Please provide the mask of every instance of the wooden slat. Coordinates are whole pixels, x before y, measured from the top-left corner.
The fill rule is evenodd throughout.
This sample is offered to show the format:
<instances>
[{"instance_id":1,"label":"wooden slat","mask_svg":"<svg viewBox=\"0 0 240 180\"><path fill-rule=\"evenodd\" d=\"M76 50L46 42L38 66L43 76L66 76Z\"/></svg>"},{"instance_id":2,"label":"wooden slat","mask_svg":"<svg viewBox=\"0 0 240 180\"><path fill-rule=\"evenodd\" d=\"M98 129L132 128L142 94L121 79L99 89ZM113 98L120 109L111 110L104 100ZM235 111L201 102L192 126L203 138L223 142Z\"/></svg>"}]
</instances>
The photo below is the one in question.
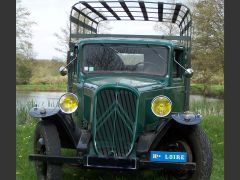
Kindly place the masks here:
<instances>
[{"instance_id":1,"label":"wooden slat","mask_svg":"<svg viewBox=\"0 0 240 180\"><path fill-rule=\"evenodd\" d=\"M111 7L109 7L109 5L105 2L104 1L100 1L101 4L114 16L117 20L121 20L119 16L113 11Z\"/></svg>"},{"instance_id":2,"label":"wooden slat","mask_svg":"<svg viewBox=\"0 0 240 180\"><path fill-rule=\"evenodd\" d=\"M131 20L135 20L135 19L129 10L124 1L120 0L119 1L119 2L122 7Z\"/></svg>"},{"instance_id":3,"label":"wooden slat","mask_svg":"<svg viewBox=\"0 0 240 180\"><path fill-rule=\"evenodd\" d=\"M174 14L173 13L172 23L175 23L177 19L181 6L181 4L177 3L175 7Z\"/></svg>"},{"instance_id":4,"label":"wooden slat","mask_svg":"<svg viewBox=\"0 0 240 180\"><path fill-rule=\"evenodd\" d=\"M139 1L139 3L141 10L143 14L144 19L147 21L148 19L148 17L145 5L143 1Z\"/></svg>"},{"instance_id":5,"label":"wooden slat","mask_svg":"<svg viewBox=\"0 0 240 180\"><path fill-rule=\"evenodd\" d=\"M187 10L182 19L179 25L179 27L180 27L189 13L189 10Z\"/></svg>"},{"instance_id":6,"label":"wooden slat","mask_svg":"<svg viewBox=\"0 0 240 180\"><path fill-rule=\"evenodd\" d=\"M163 20L163 3L159 2L158 3L158 18L161 23Z\"/></svg>"},{"instance_id":7,"label":"wooden slat","mask_svg":"<svg viewBox=\"0 0 240 180\"><path fill-rule=\"evenodd\" d=\"M89 26L89 25L84 23L76 18L72 16L70 16L70 21L76 24L81 26L86 29L91 31L97 33L97 29L96 29L91 26Z\"/></svg>"},{"instance_id":8,"label":"wooden slat","mask_svg":"<svg viewBox=\"0 0 240 180\"><path fill-rule=\"evenodd\" d=\"M189 21L188 23L181 32L181 34L184 34L185 30L186 32L192 24L192 21Z\"/></svg>"},{"instance_id":9,"label":"wooden slat","mask_svg":"<svg viewBox=\"0 0 240 180\"><path fill-rule=\"evenodd\" d=\"M99 23L93 19L85 14L75 7L71 8L73 9L80 14L86 18L87 18L91 21L97 24Z\"/></svg>"},{"instance_id":10,"label":"wooden slat","mask_svg":"<svg viewBox=\"0 0 240 180\"><path fill-rule=\"evenodd\" d=\"M95 9L90 5L86 2L81 2L83 5L96 14L104 20L107 20L107 18L105 17Z\"/></svg>"}]
</instances>

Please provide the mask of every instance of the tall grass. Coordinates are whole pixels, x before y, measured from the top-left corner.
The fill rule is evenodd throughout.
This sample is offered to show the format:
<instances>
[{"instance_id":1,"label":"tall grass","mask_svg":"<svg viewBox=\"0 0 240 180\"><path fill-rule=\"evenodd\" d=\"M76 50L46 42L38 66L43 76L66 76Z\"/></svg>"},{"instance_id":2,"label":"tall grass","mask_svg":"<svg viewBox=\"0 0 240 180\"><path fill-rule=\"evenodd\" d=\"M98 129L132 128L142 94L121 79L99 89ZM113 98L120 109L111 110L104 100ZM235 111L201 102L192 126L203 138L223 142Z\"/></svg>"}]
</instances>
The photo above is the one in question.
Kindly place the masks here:
<instances>
[{"instance_id":1,"label":"tall grass","mask_svg":"<svg viewBox=\"0 0 240 180\"><path fill-rule=\"evenodd\" d=\"M35 102L33 101L29 101L25 104L20 103L22 102L16 102L16 124L23 125L29 123L33 121L33 119L29 114L30 109L35 106L36 106Z\"/></svg>"},{"instance_id":2,"label":"tall grass","mask_svg":"<svg viewBox=\"0 0 240 180\"><path fill-rule=\"evenodd\" d=\"M223 116L224 114L224 102L223 100L211 101L210 101L205 98L203 100L199 101L194 101L190 103L190 110L194 112L198 112L203 115L206 116L210 115L211 116Z\"/></svg>"},{"instance_id":3,"label":"tall grass","mask_svg":"<svg viewBox=\"0 0 240 180\"><path fill-rule=\"evenodd\" d=\"M46 105L37 103L35 101L31 100L23 104L22 102L17 101L16 104L16 124L22 125L30 123L34 121L36 119L32 118L29 114L29 110L30 112L31 108L36 107L43 107ZM57 104L51 101L48 101L47 104L48 107L55 107Z\"/></svg>"}]
</instances>

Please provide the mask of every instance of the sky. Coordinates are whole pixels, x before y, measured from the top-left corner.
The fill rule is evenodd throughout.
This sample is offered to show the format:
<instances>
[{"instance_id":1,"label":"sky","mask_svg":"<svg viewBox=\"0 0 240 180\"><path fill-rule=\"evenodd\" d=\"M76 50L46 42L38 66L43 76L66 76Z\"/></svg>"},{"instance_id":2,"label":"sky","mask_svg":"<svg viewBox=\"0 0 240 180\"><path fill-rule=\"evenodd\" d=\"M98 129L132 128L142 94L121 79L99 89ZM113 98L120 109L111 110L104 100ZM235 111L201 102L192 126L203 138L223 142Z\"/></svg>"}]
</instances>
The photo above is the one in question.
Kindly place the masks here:
<instances>
[{"instance_id":1,"label":"sky","mask_svg":"<svg viewBox=\"0 0 240 180\"><path fill-rule=\"evenodd\" d=\"M71 6L79 1L76 0L22 0L22 6L27 8L31 14L30 19L38 23L32 27L33 39L32 37L33 48L36 55L36 59L46 59L59 58L64 60L64 56L54 49L58 47L57 42L58 41L54 34L56 33L60 33L61 28L65 27L70 14ZM110 33L115 34L113 33L120 34L131 34L156 35L158 34L154 29L155 22L128 22L125 21L121 22L111 22L107 25L111 28Z\"/></svg>"}]
</instances>

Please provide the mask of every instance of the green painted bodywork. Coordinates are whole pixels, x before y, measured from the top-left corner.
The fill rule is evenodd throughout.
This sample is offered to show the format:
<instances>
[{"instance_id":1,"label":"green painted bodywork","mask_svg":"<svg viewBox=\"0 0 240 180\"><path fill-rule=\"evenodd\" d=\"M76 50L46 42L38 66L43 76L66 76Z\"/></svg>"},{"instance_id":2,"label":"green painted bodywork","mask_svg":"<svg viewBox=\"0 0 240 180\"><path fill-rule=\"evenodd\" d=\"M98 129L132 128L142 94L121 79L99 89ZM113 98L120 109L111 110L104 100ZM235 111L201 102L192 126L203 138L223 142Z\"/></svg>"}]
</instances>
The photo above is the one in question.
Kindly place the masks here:
<instances>
[{"instance_id":1,"label":"green painted bodywork","mask_svg":"<svg viewBox=\"0 0 240 180\"><path fill-rule=\"evenodd\" d=\"M166 95L172 102L172 112L182 112L188 109L189 86L186 85L187 80L183 75L179 78L172 78L173 62L173 48L183 49L185 54L185 48L170 41L157 39L119 38L90 38L81 40L77 45L78 47L77 71L74 75L70 67L68 70L68 89L79 97L79 108L73 115L75 123L82 128L91 130L93 136L95 136L96 131L95 126L95 119L94 115L96 110L96 94L103 88L118 88L122 87L130 90L137 94L138 101L137 106L137 121L136 128L134 132L134 141L144 132L154 130L162 119L155 116L151 110L151 102L153 98L159 95ZM146 75L147 74L119 73L95 73L83 74L80 69L82 58L82 49L85 44L97 44L99 43L107 43L132 44L136 45L139 44L158 45L165 46L169 49L167 72L166 76ZM91 141L89 154L97 154L97 150L93 148L95 143ZM184 53L183 58L183 65L186 67L189 63ZM131 156L135 156L134 149L130 155ZM133 141L131 150L135 148Z\"/></svg>"}]
</instances>

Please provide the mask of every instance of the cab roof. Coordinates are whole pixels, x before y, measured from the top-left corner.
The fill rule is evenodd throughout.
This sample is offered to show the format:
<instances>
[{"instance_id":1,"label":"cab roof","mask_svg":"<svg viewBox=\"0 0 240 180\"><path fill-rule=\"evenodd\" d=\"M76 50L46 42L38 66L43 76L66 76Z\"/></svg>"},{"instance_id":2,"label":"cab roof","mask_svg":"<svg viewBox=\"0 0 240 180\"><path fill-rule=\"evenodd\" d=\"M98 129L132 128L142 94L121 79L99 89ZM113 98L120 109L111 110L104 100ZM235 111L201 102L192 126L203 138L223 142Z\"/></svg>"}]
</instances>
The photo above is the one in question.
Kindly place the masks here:
<instances>
[{"instance_id":1,"label":"cab roof","mask_svg":"<svg viewBox=\"0 0 240 180\"><path fill-rule=\"evenodd\" d=\"M116 43L124 44L122 43L131 44L153 44L157 45L174 46L178 46L180 45L176 42L169 40L160 39L146 38L140 38L116 37L96 37L92 38L88 38L82 39L78 42L80 45L87 44L104 43Z\"/></svg>"}]
</instances>

